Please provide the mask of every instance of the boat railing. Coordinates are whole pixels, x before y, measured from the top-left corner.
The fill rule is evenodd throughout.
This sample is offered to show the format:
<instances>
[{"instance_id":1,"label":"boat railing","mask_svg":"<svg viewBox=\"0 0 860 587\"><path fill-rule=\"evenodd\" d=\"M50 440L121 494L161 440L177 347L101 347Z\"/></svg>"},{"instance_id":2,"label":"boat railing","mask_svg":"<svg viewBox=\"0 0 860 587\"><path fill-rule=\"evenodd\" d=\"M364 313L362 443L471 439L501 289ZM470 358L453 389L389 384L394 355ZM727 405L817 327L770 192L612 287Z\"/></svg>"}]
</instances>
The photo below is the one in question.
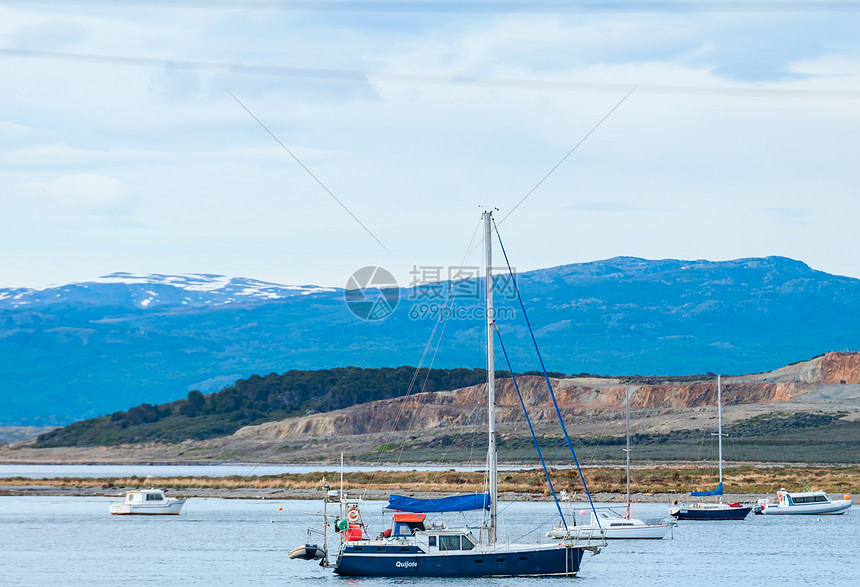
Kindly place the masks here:
<instances>
[{"instance_id":1,"label":"boat railing","mask_svg":"<svg viewBox=\"0 0 860 587\"><path fill-rule=\"evenodd\" d=\"M643 523L647 525L661 525L666 524L677 525L676 521L662 517L655 517L649 518L642 519Z\"/></svg>"}]
</instances>

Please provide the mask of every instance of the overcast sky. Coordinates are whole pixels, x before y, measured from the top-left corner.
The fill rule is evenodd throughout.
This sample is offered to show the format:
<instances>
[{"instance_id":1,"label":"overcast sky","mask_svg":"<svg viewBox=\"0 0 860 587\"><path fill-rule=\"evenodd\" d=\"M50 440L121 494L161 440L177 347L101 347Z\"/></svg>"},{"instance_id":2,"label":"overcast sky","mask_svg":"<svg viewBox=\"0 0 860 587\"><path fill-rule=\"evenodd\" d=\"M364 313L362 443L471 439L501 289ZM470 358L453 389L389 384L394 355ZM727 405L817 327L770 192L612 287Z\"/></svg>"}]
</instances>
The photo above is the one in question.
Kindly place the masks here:
<instances>
[{"instance_id":1,"label":"overcast sky","mask_svg":"<svg viewBox=\"0 0 860 587\"><path fill-rule=\"evenodd\" d=\"M616 10L564 10L542 3L468 3L469 11L440 2L317 3L322 9L283 9L283 3L201 2L0 2L0 286L45 286L114 272L215 273L297 284L344 286L353 269L379 263L407 285L413 265L460 265L480 216L480 205L496 206L500 220L579 142L583 141L499 227L519 271L625 255L649 258L720 259L772 255L790 256L827 272L860 277L857 224L860 220L860 12L823 1L816 10L789 2L722 3L680 3L614 3ZM308 169L303 169L257 120ZM465 264L480 263L475 250Z\"/></svg>"}]
</instances>

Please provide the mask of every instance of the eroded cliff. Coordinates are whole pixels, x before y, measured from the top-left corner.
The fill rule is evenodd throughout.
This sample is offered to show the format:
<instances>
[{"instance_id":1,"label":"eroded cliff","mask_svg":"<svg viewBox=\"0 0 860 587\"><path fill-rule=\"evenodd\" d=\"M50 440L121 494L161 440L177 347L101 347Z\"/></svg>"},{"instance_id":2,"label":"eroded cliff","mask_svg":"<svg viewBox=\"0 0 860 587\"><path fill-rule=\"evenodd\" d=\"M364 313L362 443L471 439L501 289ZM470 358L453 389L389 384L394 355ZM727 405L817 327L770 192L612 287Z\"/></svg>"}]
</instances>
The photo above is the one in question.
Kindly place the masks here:
<instances>
[{"instance_id":1,"label":"eroded cliff","mask_svg":"<svg viewBox=\"0 0 860 587\"><path fill-rule=\"evenodd\" d=\"M274 442L289 438L325 437L369 434L386 431L416 432L479 425L486 420L486 384L444 392L415 393L407 397L358 405L328 413L304 416L240 429L233 438L261 442ZM860 412L860 353L830 353L767 373L722 378L722 403L728 409L746 407L756 412L800 407ZM698 379L685 378L681 381L633 378L630 384L630 408L640 416L644 413L663 415L716 405L716 376ZM626 381L620 378L550 379L565 419L616 419L624 413ZM519 388L533 422L540 424L555 419L555 411L546 382L539 376L518 377ZM512 379L496 380L496 419L499 424L517 425L525 422Z\"/></svg>"}]
</instances>

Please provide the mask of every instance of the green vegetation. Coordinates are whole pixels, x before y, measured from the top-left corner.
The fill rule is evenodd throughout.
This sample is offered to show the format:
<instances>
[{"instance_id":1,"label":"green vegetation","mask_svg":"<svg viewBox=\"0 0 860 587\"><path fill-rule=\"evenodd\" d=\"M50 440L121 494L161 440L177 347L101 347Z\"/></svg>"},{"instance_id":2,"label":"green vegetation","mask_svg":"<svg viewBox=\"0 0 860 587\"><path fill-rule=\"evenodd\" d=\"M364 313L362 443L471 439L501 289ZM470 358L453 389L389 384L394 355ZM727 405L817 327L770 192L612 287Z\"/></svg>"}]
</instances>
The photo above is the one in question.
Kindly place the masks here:
<instances>
[{"instance_id":1,"label":"green vegetation","mask_svg":"<svg viewBox=\"0 0 860 587\"><path fill-rule=\"evenodd\" d=\"M193 494L195 489L234 489L249 488L279 490L319 489L321 478L335 479L340 475L337 471L257 476L199 477L192 476L149 478L63 478L33 479L21 477L0 478L0 486L41 486L112 489L138 487L157 487L170 488L180 495L184 492ZM728 467L724 469L724 484L728 493L774 493L780 486L798 490L804 482L828 492L857 494L860 489L860 466L777 466L773 467L747 466ZM468 492L485 490L485 472L443 471L412 471L345 472L344 484L352 490L402 491ZM681 493L713 487L717 474L716 468L685 466L659 465L651 468L632 470L631 484L635 493ZM500 492L527 493L538 499L550 494L541 468L505 471L499 481ZM620 497L626 489L626 478L623 470L617 467L598 467L585 469L585 477L591 492L615 493ZM557 491L563 489L581 493L582 484L577 470L569 469L552 469L551 477ZM304 496L316 499L322 497L318 491Z\"/></svg>"},{"instance_id":2,"label":"green vegetation","mask_svg":"<svg viewBox=\"0 0 860 587\"><path fill-rule=\"evenodd\" d=\"M40 448L75 446L110 445L151 441L178 442L189 439L205 439L231 434L242 427L317 412L326 412L358 404L403 396L409 392L450 390L476 384L487 377L483 369L422 369L417 373L414 367L403 366L395 368L364 369L352 367L310 371L292 370L282 374L254 375L218 392L204 395L198 391L191 391L185 399L159 405L145 404L101 417L80 421L39 436L34 446ZM504 377L506 373L498 372L496 377Z\"/></svg>"},{"instance_id":3,"label":"green vegetation","mask_svg":"<svg viewBox=\"0 0 860 587\"><path fill-rule=\"evenodd\" d=\"M839 419L845 413L792 413L774 412L739 421L724 429L727 435L723 445L724 458L728 461L784 462L789 463L857 463L860 422L851 422ZM664 461L689 461L711 464L717 460L717 442L712 429L698 430L678 430L663 434L635 434L631 436L632 455L636 463ZM483 431L479 439L471 432L458 434L442 434L407 442L390 449L380 460L425 461L455 463L474 461L484 448ZM571 438L581 464L604 464L608 462L624 463L625 436L573 436ZM496 441L500 460L521 465L538 463L533 441L526 431L519 435L504 434ZM538 439L545 459L555 465L570 463L570 453L561 435L540 435ZM379 460L379 455L350 455L357 459Z\"/></svg>"}]
</instances>

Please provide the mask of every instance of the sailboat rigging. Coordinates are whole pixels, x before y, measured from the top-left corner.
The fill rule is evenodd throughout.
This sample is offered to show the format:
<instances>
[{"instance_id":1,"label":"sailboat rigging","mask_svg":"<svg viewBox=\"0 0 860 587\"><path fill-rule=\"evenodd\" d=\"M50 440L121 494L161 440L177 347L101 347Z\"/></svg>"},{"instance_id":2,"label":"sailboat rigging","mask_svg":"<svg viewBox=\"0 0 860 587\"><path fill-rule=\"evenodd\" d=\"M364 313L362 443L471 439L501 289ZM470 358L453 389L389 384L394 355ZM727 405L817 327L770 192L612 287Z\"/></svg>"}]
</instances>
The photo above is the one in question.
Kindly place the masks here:
<instances>
[{"instance_id":1,"label":"sailboat rigging","mask_svg":"<svg viewBox=\"0 0 860 587\"><path fill-rule=\"evenodd\" d=\"M323 552L321 564L342 576L417 577L539 576L574 576L579 570L585 551L598 552L603 543L568 536L560 540L527 544L503 542L498 536L498 472L495 421L495 379L493 290L491 229L493 225L492 211L488 210L482 214L485 238L485 287L488 421L487 458L489 483L487 493L423 499L391 494L386 509L394 511L393 526L374 538L368 538L357 501L348 499L342 489L340 493L326 489L325 502L338 500L340 507L339 517L333 521L340 538L334 553ZM442 520L429 520L428 513L484 511L484 522L477 528L449 528ZM309 544L298 548L296 558L318 559L318 547ZM328 527L328 516L324 515L324 533Z\"/></svg>"},{"instance_id":2,"label":"sailboat rigging","mask_svg":"<svg viewBox=\"0 0 860 587\"><path fill-rule=\"evenodd\" d=\"M691 496L697 497L714 496L719 496L718 503L697 502L689 505L680 505L670 510L670 515L679 520L744 520L753 508L739 503L723 504L722 499L723 492L722 451L722 434L721 385L721 376L717 375L718 432L715 434L718 438L718 460L719 482L717 488L713 490L691 492Z\"/></svg>"},{"instance_id":3,"label":"sailboat rigging","mask_svg":"<svg viewBox=\"0 0 860 587\"><path fill-rule=\"evenodd\" d=\"M662 522L650 523L631 517L630 449L630 394L629 383L625 383L625 391L626 449L626 499L624 515L620 515L611 507L600 508L592 511L590 523L571 527L567 530L558 527L547 533L549 537L561 537L573 533L580 537L601 536L607 539L662 539L675 524Z\"/></svg>"}]
</instances>

